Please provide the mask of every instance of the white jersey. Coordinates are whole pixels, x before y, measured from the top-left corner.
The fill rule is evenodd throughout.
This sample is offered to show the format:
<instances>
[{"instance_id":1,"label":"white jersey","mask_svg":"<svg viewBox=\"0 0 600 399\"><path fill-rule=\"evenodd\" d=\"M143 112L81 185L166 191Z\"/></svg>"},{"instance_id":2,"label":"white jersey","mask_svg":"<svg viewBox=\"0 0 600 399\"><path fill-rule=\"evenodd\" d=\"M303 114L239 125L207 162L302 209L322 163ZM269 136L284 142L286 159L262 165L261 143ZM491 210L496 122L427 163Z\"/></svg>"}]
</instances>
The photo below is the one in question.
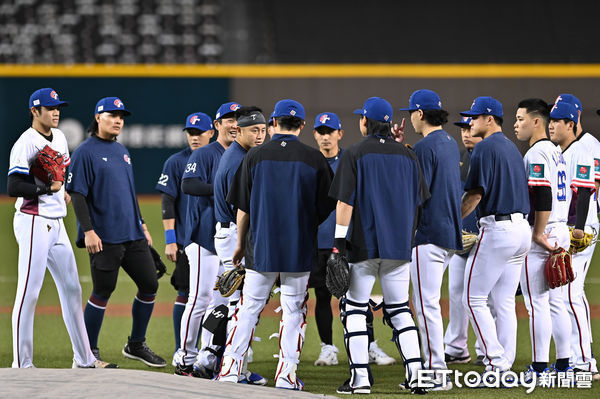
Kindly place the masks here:
<instances>
[{"instance_id":1,"label":"white jersey","mask_svg":"<svg viewBox=\"0 0 600 399\"><path fill-rule=\"evenodd\" d=\"M20 136L11 149L8 175L15 173L30 175L30 169L37 153L47 145L56 151L65 155L65 166L69 166L70 160L68 147L66 139L62 131L52 128L52 141L50 141L34 129L30 127ZM15 204L17 211L23 213L42 216L48 218L60 218L66 216L66 205L64 199L64 183L59 191L50 195L42 195L29 199L19 197ZM45 184L36 177L32 175L36 184L40 185Z\"/></svg>"},{"instance_id":2,"label":"white jersey","mask_svg":"<svg viewBox=\"0 0 600 399\"><path fill-rule=\"evenodd\" d=\"M550 187L552 191L552 205L551 212L548 223L567 222L569 210L568 193L569 189L567 177L567 164L563 156L561 149L549 140L545 139L536 142L527 152L524 157L524 164L526 172L528 175L528 187Z\"/></svg>"},{"instance_id":3,"label":"white jersey","mask_svg":"<svg viewBox=\"0 0 600 399\"><path fill-rule=\"evenodd\" d=\"M563 151L563 155L567 163L567 178L571 189L568 194L568 204L574 199L573 193L577 193L578 188L589 188L594 192L595 188L594 156L585 143L578 139L573 142ZM593 194L590 199L590 205L586 222L587 226L597 225L598 221L596 199L596 195ZM569 214L570 224L574 224L575 214ZM575 210L575 206L571 206L571 210Z\"/></svg>"}]
</instances>

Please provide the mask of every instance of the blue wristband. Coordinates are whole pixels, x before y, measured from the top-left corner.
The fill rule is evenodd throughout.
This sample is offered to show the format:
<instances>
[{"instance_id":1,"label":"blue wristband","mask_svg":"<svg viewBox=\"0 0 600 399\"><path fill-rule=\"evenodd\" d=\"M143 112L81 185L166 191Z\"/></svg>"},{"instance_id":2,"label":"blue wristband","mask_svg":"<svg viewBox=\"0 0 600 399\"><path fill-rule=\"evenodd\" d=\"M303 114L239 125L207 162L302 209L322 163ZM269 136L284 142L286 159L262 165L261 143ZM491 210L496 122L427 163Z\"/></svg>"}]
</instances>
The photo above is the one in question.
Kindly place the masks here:
<instances>
[{"instance_id":1,"label":"blue wristband","mask_svg":"<svg viewBox=\"0 0 600 399\"><path fill-rule=\"evenodd\" d=\"M165 231L165 238L166 244L169 244L176 243L176 236L175 231L174 229L170 229Z\"/></svg>"}]
</instances>

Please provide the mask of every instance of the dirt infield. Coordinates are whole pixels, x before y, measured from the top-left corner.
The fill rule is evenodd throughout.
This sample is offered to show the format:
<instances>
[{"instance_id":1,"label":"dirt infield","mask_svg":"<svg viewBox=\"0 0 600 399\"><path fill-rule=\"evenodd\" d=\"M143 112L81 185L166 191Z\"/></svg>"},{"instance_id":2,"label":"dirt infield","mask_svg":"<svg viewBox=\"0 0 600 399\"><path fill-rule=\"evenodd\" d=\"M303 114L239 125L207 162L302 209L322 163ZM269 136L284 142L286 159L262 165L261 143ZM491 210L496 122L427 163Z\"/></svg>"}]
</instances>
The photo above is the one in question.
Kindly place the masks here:
<instances>
[{"instance_id":1,"label":"dirt infield","mask_svg":"<svg viewBox=\"0 0 600 399\"><path fill-rule=\"evenodd\" d=\"M114 304L109 303L106 310L106 315L111 316L131 316L131 304L122 304L118 303ZM156 303L154 309L153 316L171 317L173 304L161 302L163 303ZM57 305L45 305L36 307L36 314L53 315L61 315L61 308ZM261 317L278 316L275 311L279 306L279 300L270 301L261 314ZM517 317L524 319L528 317L526 308L522 302L516 303ZM600 305L590 305L591 318L596 319L600 318ZM441 299L442 312L442 316L448 319L448 299ZM308 316L314 316L315 300L311 298L308 302ZM12 313L12 306L0 306L0 313ZM332 307L335 316L339 316L339 310L337 306L337 301L332 301ZM375 315L380 314L378 310Z\"/></svg>"},{"instance_id":2,"label":"dirt infield","mask_svg":"<svg viewBox=\"0 0 600 399\"><path fill-rule=\"evenodd\" d=\"M0 379L2 383L2 398L13 398L41 397L48 398L72 398L79 397L104 399L108 397L140 397L181 398L189 397L218 399L222 398L269 399L290 398L295 399L336 398L331 396L240 384L219 383L203 379L189 378L162 373L138 370L78 369L13 369L5 368L0 370Z\"/></svg>"}]
</instances>

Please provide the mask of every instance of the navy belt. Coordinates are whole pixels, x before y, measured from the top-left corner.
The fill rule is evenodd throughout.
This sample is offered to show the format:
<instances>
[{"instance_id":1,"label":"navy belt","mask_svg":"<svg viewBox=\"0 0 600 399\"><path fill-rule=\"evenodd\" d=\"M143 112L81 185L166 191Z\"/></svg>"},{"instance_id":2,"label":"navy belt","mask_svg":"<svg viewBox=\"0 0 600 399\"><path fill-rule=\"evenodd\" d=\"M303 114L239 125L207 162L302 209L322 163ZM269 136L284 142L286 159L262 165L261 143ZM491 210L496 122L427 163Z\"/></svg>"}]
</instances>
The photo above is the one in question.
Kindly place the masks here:
<instances>
[{"instance_id":1,"label":"navy belt","mask_svg":"<svg viewBox=\"0 0 600 399\"><path fill-rule=\"evenodd\" d=\"M230 222L220 222L220 227L223 228L229 228L230 226Z\"/></svg>"},{"instance_id":2,"label":"navy belt","mask_svg":"<svg viewBox=\"0 0 600 399\"><path fill-rule=\"evenodd\" d=\"M498 215L494 215L495 220L498 221L502 221L511 220L511 214L496 214ZM520 217L523 218L523 215L519 213Z\"/></svg>"}]
</instances>

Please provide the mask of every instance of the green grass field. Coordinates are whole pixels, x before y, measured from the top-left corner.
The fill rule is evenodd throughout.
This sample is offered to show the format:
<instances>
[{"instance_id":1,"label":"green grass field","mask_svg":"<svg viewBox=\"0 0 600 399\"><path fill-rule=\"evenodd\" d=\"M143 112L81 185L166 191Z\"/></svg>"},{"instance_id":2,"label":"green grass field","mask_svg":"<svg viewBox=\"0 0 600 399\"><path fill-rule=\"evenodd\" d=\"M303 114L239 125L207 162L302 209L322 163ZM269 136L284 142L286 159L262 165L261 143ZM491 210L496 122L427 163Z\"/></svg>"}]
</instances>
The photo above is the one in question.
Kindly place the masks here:
<instances>
[{"instance_id":1,"label":"green grass field","mask_svg":"<svg viewBox=\"0 0 600 399\"><path fill-rule=\"evenodd\" d=\"M3 259L0 266L0 367L10 367L12 361L11 310L14 301L17 275L17 247L12 229L13 205L3 200L0 204L0 225L6 226L0 231L1 252ZM347 358L343 349L341 323L334 318L334 343L340 350L338 366L324 367L314 367L313 363L320 351L319 339L314 319L310 318L298 376L305 382L306 390L314 393L335 394L335 389L348 377ZM66 368L71 366L72 350L67 333L60 315L40 314L35 317L34 350L34 361L37 367ZM121 350L126 341L131 325L131 317L106 316L98 345L104 359L118 363L120 367L172 373L173 369L170 365L161 370L152 370L141 363L126 359L121 354ZM263 340L254 343L254 362L249 366L252 370L267 377L271 386L277 360L272 355L278 353L277 339L268 340L269 336L278 330L279 317L267 314L262 317L255 335ZM170 362L174 347L171 315L153 317L148 330L147 340L150 347ZM389 397L396 394L407 394L396 387L405 379L402 365L372 367L376 382L373 388L371 397ZM151 232L157 249L162 253L164 242L159 199L141 199L142 212ZM431 394L446 397L478 397L487 398L525 396L525 388L505 389L456 389ZM531 353L526 319L519 319L518 355L513 369L520 372L530 363ZM542 398L556 395L576 397L600 397L600 383L595 383L593 389L536 389L531 395ZM108 304L130 304L136 291L135 284L122 272L117 288ZM400 356L391 340L391 330L381 322L381 312L376 312L375 330L379 345L389 354L399 360ZM89 261L85 250L75 249L83 293L82 304L86 301L91 291ZM588 275L587 293L590 304L600 304L600 263L597 256ZM57 291L48 272L37 305L55 306L59 304ZM161 279L157 299L158 303L172 304L176 294L166 276ZM73 243L75 237L75 219L71 208L65 221ZM483 369L473 365L462 365L454 368L464 371ZM593 327L596 338L600 337L599 320L593 320ZM594 352L600 353L599 343L594 343ZM470 347L473 355L474 338L471 334ZM443 296L447 297L447 284L444 284ZM171 271L173 264L167 265Z\"/></svg>"}]
</instances>

